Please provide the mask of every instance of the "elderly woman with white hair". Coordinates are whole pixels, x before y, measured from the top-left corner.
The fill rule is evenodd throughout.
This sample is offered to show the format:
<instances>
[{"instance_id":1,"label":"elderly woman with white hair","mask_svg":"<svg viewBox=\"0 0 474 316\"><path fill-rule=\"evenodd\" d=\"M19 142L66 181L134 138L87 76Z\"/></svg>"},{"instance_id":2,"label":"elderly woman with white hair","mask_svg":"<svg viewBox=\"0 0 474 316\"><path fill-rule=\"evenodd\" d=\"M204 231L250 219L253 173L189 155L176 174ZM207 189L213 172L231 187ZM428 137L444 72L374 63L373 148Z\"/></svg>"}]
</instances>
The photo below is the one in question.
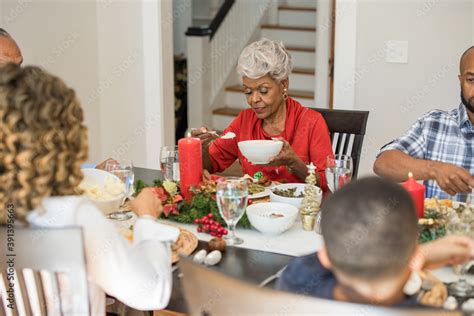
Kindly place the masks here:
<instances>
[{"instance_id":1,"label":"elderly woman with white hair","mask_svg":"<svg viewBox=\"0 0 474 316\"><path fill-rule=\"evenodd\" d=\"M242 79L244 91L248 104L251 108L242 111L238 116L223 132L234 132L236 136L233 140L217 138L214 133L209 133L206 127L193 131L193 135L200 137L203 143L203 154L204 168L212 172L219 172L225 170L238 158L244 172L252 176L259 171L273 181L286 182L303 182L307 174L307 165L312 162L317 168L318 185L326 192L327 186L324 172L327 156L333 154L327 126L321 114L300 104L300 103L288 96L289 76L293 67L291 57L282 43L263 38L247 46L240 55L238 62L237 70ZM282 140L284 144L279 154L272 159L268 165L252 165L240 152L236 143L246 140L263 140L277 138Z\"/></svg>"}]
</instances>

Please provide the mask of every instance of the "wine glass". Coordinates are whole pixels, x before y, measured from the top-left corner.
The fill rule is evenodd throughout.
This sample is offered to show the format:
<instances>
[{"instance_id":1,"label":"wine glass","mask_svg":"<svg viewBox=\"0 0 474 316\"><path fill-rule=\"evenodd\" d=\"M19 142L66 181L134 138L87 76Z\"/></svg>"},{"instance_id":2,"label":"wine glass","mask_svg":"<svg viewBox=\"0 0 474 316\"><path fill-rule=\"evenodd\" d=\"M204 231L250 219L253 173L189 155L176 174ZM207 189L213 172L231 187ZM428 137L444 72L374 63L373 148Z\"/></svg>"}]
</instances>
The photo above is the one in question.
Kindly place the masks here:
<instances>
[{"instance_id":1,"label":"wine glass","mask_svg":"<svg viewBox=\"0 0 474 316\"><path fill-rule=\"evenodd\" d=\"M353 167L352 158L348 155L339 154L334 156L330 154L327 158L325 173L329 189L334 192L347 183L351 181Z\"/></svg>"},{"instance_id":2,"label":"wine glass","mask_svg":"<svg viewBox=\"0 0 474 316\"><path fill-rule=\"evenodd\" d=\"M474 290L474 287L468 283L464 276L469 264L470 263L464 264L453 265L453 269L455 273L461 275L458 281L449 285L449 293L454 296L463 297L471 296ZM473 232L470 223L462 222L458 222L454 223L449 223L446 227L447 234L454 235L461 235L471 237Z\"/></svg>"},{"instance_id":3,"label":"wine glass","mask_svg":"<svg viewBox=\"0 0 474 316\"><path fill-rule=\"evenodd\" d=\"M180 178L179 169L179 165L178 146L162 146L160 154L160 166L165 180L178 182Z\"/></svg>"},{"instance_id":4,"label":"wine glass","mask_svg":"<svg viewBox=\"0 0 474 316\"><path fill-rule=\"evenodd\" d=\"M105 170L106 171L116 176L123 181L125 187L125 191L124 198L122 202L122 206L126 199L131 197L133 193L134 189L133 190L134 176L133 165L130 160L122 159L123 160L109 161L106 163ZM132 215L127 211L123 210L121 205L121 210L109 214L108 218L116 220L127 220L132 218Z\"/></svg>"},{"instance_id":5,"label":"wine glass","mask_svg":"<svg viewBox=\"0 0 474 316\"><path fill-rule=\"evenodd\" d=\"M228 235L224 237L228 245L237 245L243 243L243 240L235 236L235 228L238 222L244 213L247 205L248 193L248 189L246 181L236 177L229 177L224 179L218 180L216 190L216 194L217 204L221 215L227 224L229 233Z\"/></svg>"}]
</instances>

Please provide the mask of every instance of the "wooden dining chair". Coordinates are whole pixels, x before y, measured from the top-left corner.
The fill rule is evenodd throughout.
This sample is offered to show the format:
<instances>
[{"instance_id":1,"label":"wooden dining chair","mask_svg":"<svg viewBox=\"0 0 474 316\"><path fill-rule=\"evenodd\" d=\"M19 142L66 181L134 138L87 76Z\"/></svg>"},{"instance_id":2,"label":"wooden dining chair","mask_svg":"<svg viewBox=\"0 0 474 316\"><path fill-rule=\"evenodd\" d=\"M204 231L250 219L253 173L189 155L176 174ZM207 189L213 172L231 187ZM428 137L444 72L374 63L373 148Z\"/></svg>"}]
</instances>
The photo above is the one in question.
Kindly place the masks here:
<instances>
[{"instance_id":1,"label":"wooden dining chair","mask_svg":"<svg viewBox=\"0 0 474 316\"><path fill-rule=\"evenodd\" d=\"M369 111L337 110L333 110L317 108L312 108L322 114L325 120L329 130L334 153L350 155L353 161L353 179L357 178L358 171L363 142L365 136L367 121L368 121Z\"/></svg>"},{"instance_id":2,"label":"wooden dining chair","mask_svg":"<svg viewBox=\"0 0 474 316\"><path fill-rule=\"evenodd\" d=\"M442 315L447 316L462 315L462 312L452 312L443 310L426 308L408 309L395 308L340 302L283 292L257 286L231 277L193 262L186 258L181 258L179 263L180 269L183 274L182 283L184 294L191 315L207 316L228 315L329 315L337 316L344 315L383 316L431 316Z\"/></svg>"},{"instance_id":3,"label":"wooden dining chair","mask_svg":"<svg viewBox=\"0 0 474 316\"><path fill-rule=\"evenodd\" d=\"M90 309L87 278L82 229L78 227L41 229L37 228L23 228L0 226L0 251L2 258L0 265L1 272L0 285L1 302L0 315L90 315Z\"/></svg>"}]
</instances>

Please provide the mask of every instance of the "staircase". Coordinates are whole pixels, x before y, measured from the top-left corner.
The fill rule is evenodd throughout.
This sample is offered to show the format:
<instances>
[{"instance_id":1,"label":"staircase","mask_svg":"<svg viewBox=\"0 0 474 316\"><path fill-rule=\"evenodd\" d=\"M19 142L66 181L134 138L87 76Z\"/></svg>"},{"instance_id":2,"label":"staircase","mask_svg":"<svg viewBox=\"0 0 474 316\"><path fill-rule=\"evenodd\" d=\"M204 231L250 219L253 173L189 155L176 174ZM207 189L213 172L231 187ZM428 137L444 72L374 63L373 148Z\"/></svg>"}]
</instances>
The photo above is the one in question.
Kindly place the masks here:
<instances>
[{"instance_id":1,"label":"staircase","mask_svg":"<svg viewBox=\"0 0 474 316\"><path fill-rule=\"evenodd\" d=\"M278 13L277 24L260 24L260 37L264 37L275 40L282 41L293 58L294 68L289 80L289 95L305 106L314 107L315 72L316 58L315 52L316 40L316 1L306 0L287 0L285 5L278 6ZM213 113L212 124L215 129L222 130L229 125L242 109L248 108L241 83L236 83L225 86L225 106L213 109Z\"/></svg>"}]
</instances>

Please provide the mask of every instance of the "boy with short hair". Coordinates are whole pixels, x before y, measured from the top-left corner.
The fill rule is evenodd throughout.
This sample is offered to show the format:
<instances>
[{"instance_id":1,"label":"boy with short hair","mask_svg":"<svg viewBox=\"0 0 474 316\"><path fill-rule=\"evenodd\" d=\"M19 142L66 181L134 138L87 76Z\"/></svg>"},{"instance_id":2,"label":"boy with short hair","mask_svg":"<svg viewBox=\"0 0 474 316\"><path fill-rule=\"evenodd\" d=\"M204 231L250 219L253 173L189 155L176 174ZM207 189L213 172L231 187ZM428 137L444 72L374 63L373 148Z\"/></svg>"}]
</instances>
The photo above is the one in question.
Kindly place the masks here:
<instances>
[{"instance_id":1,"label":"boy with short hair","mask_svg":"<svg viewBox=\"0 0 474 316\"><path fill-rule=\"evenodd\" d=\"M321 225L325 246L315 254L296 258L290 263L276 285L279 289L322 298L368 304L407 306L417 306L416 297L405 296L403 289L412 272L424 268L451 263L459 263L473 258L474 243L468 237L450 236L419 246L417 244L418 233L416 212L410 196L399 184L378 177L369 177L350 183L339 190L324 203Z\"/></svg>"}]
</instances>

